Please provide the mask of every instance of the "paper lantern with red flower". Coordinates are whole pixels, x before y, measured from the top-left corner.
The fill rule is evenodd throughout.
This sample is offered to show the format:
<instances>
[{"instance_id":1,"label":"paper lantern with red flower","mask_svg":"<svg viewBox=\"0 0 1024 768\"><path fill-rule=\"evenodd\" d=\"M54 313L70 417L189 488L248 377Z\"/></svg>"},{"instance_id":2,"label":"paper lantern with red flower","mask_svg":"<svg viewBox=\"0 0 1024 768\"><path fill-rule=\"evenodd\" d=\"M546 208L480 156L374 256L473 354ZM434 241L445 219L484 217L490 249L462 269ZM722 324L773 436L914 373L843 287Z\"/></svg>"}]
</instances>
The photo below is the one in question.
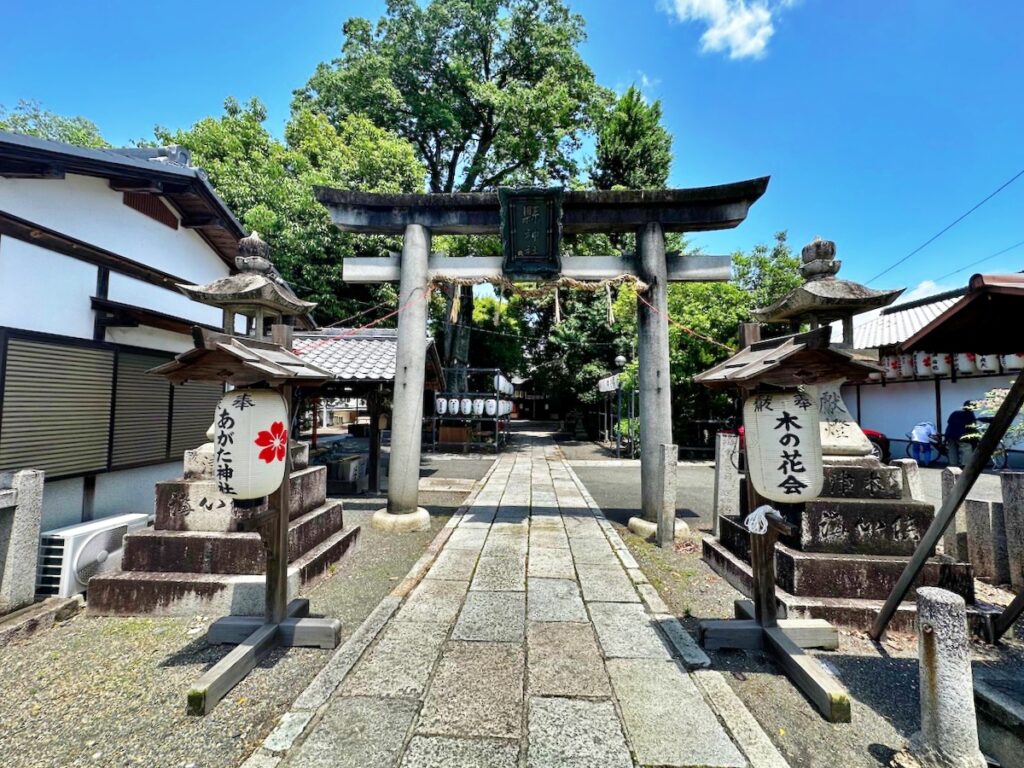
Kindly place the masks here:
<instances>
[{"instance_id":1,"label":"paper lantern with red flower","mask_svg":"<svg viewBox=\"0 0 1024 768\"><path fill-rule=\"evenodd\" d=\"M218 404L214 423L215 475L220 492L239 500L259 499L277 490L283 480L288 446L288 416L286 404L277 391L238 389L226 394Z\"/></svg>"}]
</instances>

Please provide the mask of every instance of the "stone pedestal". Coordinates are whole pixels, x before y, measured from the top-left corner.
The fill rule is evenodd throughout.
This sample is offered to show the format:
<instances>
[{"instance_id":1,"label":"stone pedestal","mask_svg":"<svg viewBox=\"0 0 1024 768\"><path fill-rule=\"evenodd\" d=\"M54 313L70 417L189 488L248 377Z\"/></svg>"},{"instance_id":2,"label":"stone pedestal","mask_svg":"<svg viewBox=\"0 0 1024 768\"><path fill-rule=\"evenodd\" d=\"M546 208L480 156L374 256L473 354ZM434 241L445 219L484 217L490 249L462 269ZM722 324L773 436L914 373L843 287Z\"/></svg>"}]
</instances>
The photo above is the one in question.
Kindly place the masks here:
<instances>
[{"instance_id":1,"label":"stone pedestal","mask_svg":"<svg viewBox=\"0 0 1024 768\"><path fill-rule=\"evenodd\" d=\"M36 586L44 475L42 471L30 469L0 474L0 615L19 609L34 602Z\"/></svg>"},{"instance_id":2,"label":"stone pedestal","mask_svg":"<svg viewBox=\"0 0 1024 768\"><path fill-rule=\"evenodd\" d=\"M920 685L921 731L912 739L912 751L924 768L985 768L987 764L979 749L970 656L967 633L964 599L947 591L933 588L920 588L917 596Z\"/></svg>"},{"instance_id":3,"label":"stone pedestal","mask_svg":"<svg viewBox=\"0 0 1024 768\"><path fill-rule=\"evenodd\" d=\"M1004 471L1001 475L1006 544L1010 583L1014 592L1021 592L1024 588L1024 472Z\"/></svg>"},{"instance_id":4,"label":"stone pedestal","mask_svg":"<svg viewBox=\"0 0 1024 768\"><path fill-rule=\"evenodd\" d=\"M717 535L719 530L718 521L721 516L729 517L740 515L740 494L739 465L740 451L738 434L725 433L719 432L716 436L715 469L712 525L713 534Z\"/></svg>"},{"instance_id":5,"label":"stone pedestal","mask_svg":"<svg viewBox=\"0 0 1024 768\"><path fill-rule=\"evenodd\" d=\"M969 560L967 525L965 507L961 506L956 512L942 539L944 553L959 560ZM959 467L948 467L942 470L941 479L941 496L943 503L952 495L953 488L963 472Z\"/></svg>"},{"instance_id":6,"label":"stone pedestal","mask_svg":"<svg viewBox=\"0 0 1024 768\"><path fill-rule=\"evenodd\" d=\"M236 507L231 498L220 494L212 477L213 465L207 445L185 453L184 478L156 484L156 516L154 528L126 536L121 573L95 577L90 582L88 611L95 615L155 614L160 615L263 615L265 604L266 550L254 524L274 508L266 502L256 507ZM349 550L358 537L359 528L345 529L341 502L326 499L326 466L308 466L308 445L292 443L287 545L289 568L289 598L296 596L301 583L317 577Z\"/></svg>"}]
</instances>

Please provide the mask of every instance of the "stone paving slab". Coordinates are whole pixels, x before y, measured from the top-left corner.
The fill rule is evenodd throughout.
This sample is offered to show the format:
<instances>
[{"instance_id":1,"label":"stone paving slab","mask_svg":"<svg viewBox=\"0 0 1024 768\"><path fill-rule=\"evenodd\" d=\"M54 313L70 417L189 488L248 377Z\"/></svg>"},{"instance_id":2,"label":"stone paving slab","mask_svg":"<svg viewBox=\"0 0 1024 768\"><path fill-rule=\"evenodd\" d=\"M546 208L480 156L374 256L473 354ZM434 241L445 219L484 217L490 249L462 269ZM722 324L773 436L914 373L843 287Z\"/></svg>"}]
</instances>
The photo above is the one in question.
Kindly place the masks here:
<instances>
[{"instance_id":1,"label":"stone paving slab","mask_svg":"<svg viewBox=\"0 0 1024 768\"><path fill-rule=\"evenodd\" d=\"M356 697L335 698L327 708L322 719L300 746L292 752L283 765L292 768L366 768L370 766L385 768L398 765L406 735L416 715L418 702L411 700Z\"/></svg>"},{"instance_id":2,"label":"stone paving slab","mask_svg":"<svg viewBox=\"0 0 1024 768\"><path fill-rule=\"evenodd\" d=\"M567 579L544 579L528 578L527 617L530 622L584 622L588 620L577 582Z\"/></svg>"},{"instance_id":3,"label":"stone paving slab","mask_svg":"<svg viewBox=\"0 0 1024 768\"><path fill-rule=\"evenodd\" d=\"M603 532L598 529L598 535L582 537L569 537L569 544L574 560L577 564L583 563L590 564L605 564L614 563L614 554Z\"/></svg>"},{"instance_id":4,"label":"stone paving slab","mask_svg":"<svg viewBox=\"0 0 1024 768\"><path fill-rule=\"evenodd\" d=\"M451 535L446 543L445 550L462 549L473 551L478 553L483 547L487 537L490 525L489 521L478 526L473 523L462 522Z\"/></svg>"},{"instance_id":5,"label":"stone paving slab","mask_svg":"<svg viewBox=\"0 0 1024 768\"><path fill-rule=\"evenodd\" d=\"M430 580L425 578L412 592L404 605L399 610L396 618L400 621L420 621L446 623L450 624L454 622L458 614L469 585L469 581Z\"/></svg>"},{"instance_id":6,"label":"stone paving slab","mask_svg":"<svg viewBox=\"0 0 1024 768\"><path fill-rule=\"evenodd\" d=\"M639 762L644 765L714 768L745 768L747 762L722 728L707 728L708 723L716 722L715 716L690 678L675 662L665 662L643 659L612 659L607 662L608 671L621 709L629 741Z\"/></svg>"},{"instance_id":7,"label":"stone paving slab","mask_svg":"<svg viewBox=\"0 0 1024 768\"><path fill-rule=\"evenodd\" d=\"M417 734L468 737L518 738L521 734L523 697L524 653L521 644L450 641L444 650L422 708L416 730Z\"/></svg>"},{"instance_id":8,"label":"stone paving slab","mask_svg":"<svg viewBox=\"0 0 1024 768\"><path fill-rule=\"evenodd\" d=\"M574 623L530 623L528 631L528 661L529 695L534 696L553 696L607 698L611 693L608 677L592 627L588 624Z\"/></svg>"},{"instance_id":9,"label":"stone paving slab","mask_svg":"<svg viewBox=\"0 0 1024 768\"><path fill-rule=\"evenodd\" d=\"M444 737L414 736L410 743L401 764L401 768L517 768L519 763L520 745L517 741L509 741L493 739L467 739Z\"/></svg>"},{"instance_id":10,"label":"stone paving slab","mask_svg":"<svg viewBox=\"0 0 1024 768\"><path fill-rule=\"evenodd\" d=\"M556 548L552 549L536 547L531 545L529 556L528 571L529 577L536 578L575 579L576 575L574 566L570 551L566 549Z\"/></svg>"},{"instance_id":11,"label":"stone paving slab","mask_svg":"<svg viewBox=\"0 0 1024 768\"><path fill-rule=\"evenodd\" d=\"M341 687L341 695L413 698L420 699L425 691L430 672L451 627L448 623L395 621L387 627L375 645Z\"/></svg>"},{"instance_id":12,"label":"stone paving slab","mask_svg":"<svg viewBox=\"0 0 1024 768\"><path fill-rule=\"evenodd\" d=\"M488 557L501 557L526 556L528 549L528 536L510 535L491 535L487 540L482 551L482 555Z\"/></svg>"},{"instance_id":13,"label":"stone paving slab","mask_svg":"<svg viewBox=\"0 0 1024 768\"><path fill-rule=\"evenodd\" d=\"M471 580L478 556L478 550L472 549L445 548L437 557L425 578L430 579L461 580Z\"/></svg>"},{"instance_id":14,"label":"stone paving slab","mask_svg":"<svg viewBox=\"0 0 1024 768\"><path fill-rule=\"evenodd\" d=\"M586 563L577 563L576 567L584 598L586 602L640 602L640 598L627 574L618 564L613 562L598 564Z\"/></svg>"},{"instance_id":15,"label":"stone paving slab","mask_svg":"<svg viewBox=\"0 0 1024 768\"><path fill-rule=\"evenodd\" d=\"M576 699L531 697L529 705L529 742L527 754L527 768L634 768L623 734L619 719L611 702L594 702Z\"/></svg>"},{"instance_id":16,"label":"stone paving slab","mask_svg":"<svg viewBox=\"0 0 1024 768\"><path fill-rule=\"evenodd\" d=\"M469 592L452 634L453 640L508 642L521 643L525 630L525 592Z\"/></svg>"},{"instance_id":17,"label":"stone paving slab","mask_svg":"<svg viewBox=\"0 0 1024 768\"><path fill-rule=\"evenodd\" d=\"M605 657L610 658L647 658L668 660L672 655L640 603L596 603L589 603L587 607Z\"/></svg>"},{"instance_id":18,"label":"stone paving slab","mask_svg":"<svg viewBox=\"0 0 1024 768\"><path fill-rule=\"evenodd\" d=\"M535 524L532 526L529 537L529 546L531 550L536 548L559 549L569 549L569 540L564 529L559 520L557 528L553 526L547 527L539 526Z\"/></svg>"},{"instance_id":19,"label":"stone paving slab","mask_svg":"<svg viewBox=\"0 0 1024 768\"><path fill-rule=\"evenodd\" d=\"M526 555L505 557L491 556L481 557L473 580L470 587L470 591L524 591L526 587Z\"/></svg>"}]
</instances>

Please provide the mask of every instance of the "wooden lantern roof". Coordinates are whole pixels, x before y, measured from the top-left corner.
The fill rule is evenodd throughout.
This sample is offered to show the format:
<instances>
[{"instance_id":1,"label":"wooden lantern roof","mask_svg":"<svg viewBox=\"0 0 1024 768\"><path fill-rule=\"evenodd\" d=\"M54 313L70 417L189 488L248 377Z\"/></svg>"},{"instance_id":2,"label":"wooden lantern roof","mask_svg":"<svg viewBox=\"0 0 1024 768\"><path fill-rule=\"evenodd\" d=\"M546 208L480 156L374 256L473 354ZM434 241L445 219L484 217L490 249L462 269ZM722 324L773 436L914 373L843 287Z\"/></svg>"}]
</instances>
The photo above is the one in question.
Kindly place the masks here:
<instances>
[{"instance_id":1,"label":"wooden lantern roof","mask_svg":"<svg viewBox=\"0 0 1024 768\"><path fill-rule=\"evenodd\" d=\"M969 281L967 293L958 301L903 343L900 349L904 351L926 351L936 353L952 353L969 350L979 354L1011 354L1024 351L1024 344L1018 326L1024 313L1024 274L988 275L975 274Z\"/></svg>"},{"instance_id":2,"label":"wooden lantern roof","mask_svg":"<svg viewBox=\"0 0 1024 768\"><path fill-rule=\"evenodd\" d=\"M331 372L305 361L292 352L277 344L259 341L246 337L237 337L196 327L193 331L195 348L179 355L173 360L148 372L163 376L177 385L190 381L226 383L236 386L248 386L265 383L275 386L290 384L318 386L332 379Z\"/></svg>"},{"instance_id":3,"label":"wooden lantern roof","mask_svg":"<svg viewBox=\"0 0 1024 768\"><path fill-rule=\"evenodd\" d=\"M752 389L760 385L790 387L842 378L852 381L862 381L871 374L883 370L875 363L856 356L848 350L830 347L831 327L826 326L804 333L770 339L754 343L721 363L696 376L694 380L712 389L727 389L731 388Z\"/></svg>"}]
</instances>

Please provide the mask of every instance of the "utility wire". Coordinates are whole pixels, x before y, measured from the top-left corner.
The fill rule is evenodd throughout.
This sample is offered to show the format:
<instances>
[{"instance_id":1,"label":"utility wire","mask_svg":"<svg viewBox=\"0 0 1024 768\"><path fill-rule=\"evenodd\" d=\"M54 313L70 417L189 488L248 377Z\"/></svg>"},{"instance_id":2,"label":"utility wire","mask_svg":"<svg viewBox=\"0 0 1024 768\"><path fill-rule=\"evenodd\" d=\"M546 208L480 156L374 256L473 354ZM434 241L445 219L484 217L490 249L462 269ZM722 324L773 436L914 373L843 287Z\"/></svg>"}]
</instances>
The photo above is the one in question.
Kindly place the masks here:
<instances>
[{"instance_id":1,"label":"utility wire","mask_svg":"<svg viewBox=\"0 0 1024 768\"><path fill-rule=\"evenodd\" d=\"M884 270L868 280L866 284L870 284L900 265L932 243L1010 185L1024 174L1024 168L996 189L987 196L922 244Z\"/></svg>"},{"instance_id":2,"label":"utility wire","mask_svg":"<svg viewBox=\"0 0 1024 768\"><path fill-rule=\"evenodd\" d=\"M936 279L935 282L938 283L945 279L965 270L1013 250L1024 245L1024 240L983 258L970 263L944 275Z\"/></svg>"}]
</instances>

